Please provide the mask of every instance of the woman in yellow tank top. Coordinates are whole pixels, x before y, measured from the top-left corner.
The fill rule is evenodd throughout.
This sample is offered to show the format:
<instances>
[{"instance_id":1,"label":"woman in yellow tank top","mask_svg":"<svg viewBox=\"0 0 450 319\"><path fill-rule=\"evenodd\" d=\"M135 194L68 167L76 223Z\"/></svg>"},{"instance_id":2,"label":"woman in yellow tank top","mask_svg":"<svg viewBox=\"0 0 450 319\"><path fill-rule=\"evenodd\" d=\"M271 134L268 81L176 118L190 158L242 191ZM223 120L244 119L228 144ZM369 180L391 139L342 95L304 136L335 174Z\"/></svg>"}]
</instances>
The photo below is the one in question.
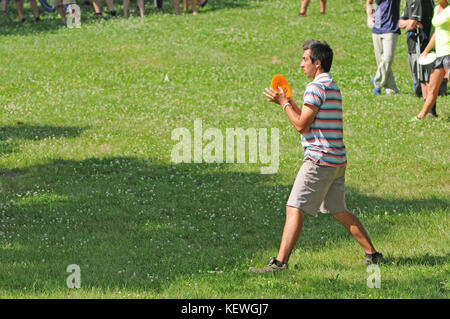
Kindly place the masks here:
<instances>
[{"instance_id":1,"label":"woman in yellow tank top","mask_svg":"<svg viewBox=\"0 0 450 319\"><path fill-rule=\"evenodd\" d=\"M435 31L427 46L424 50L421 56L426 56L435 45L436 49L436 60L433 66L433 70L430 76L429 88L424 105L420 113L412 118L411 121L420 120L426 116L436 102L438 95L440 86L445 76L449 72L450 64L450 8L448 0L438 0L438 4L435 8L432 23L435 28ZM435 113L434 116L438 116Z\"/></svg>"}]
</instances>

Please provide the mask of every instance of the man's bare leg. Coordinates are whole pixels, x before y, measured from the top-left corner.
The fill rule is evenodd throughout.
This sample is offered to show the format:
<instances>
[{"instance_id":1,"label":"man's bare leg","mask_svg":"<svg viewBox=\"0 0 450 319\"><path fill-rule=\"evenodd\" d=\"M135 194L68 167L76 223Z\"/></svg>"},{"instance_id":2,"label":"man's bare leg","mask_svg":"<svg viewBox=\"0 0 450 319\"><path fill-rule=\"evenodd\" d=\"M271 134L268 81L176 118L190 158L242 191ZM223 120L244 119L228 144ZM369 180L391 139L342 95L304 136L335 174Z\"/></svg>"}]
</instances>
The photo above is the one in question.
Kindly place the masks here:
<instances>
[{"instance_id":1,"label":"man's bare leg","mask_svg":"<svg viewBox=\"0 0 450 319\"><path fill-rule=\"evenodd\" d=\"M303 211L297 208L289 206L286 206L286 217L285 224L283 232L279 251L276 259L281 262L288 263L289 258L292 251L300 235L302 230L303 218Z\"/></svg>"},{"instance_id":2,"label":"man's bare leg","mask_svg":"<svg viewBox=\"0 0 450 319\"><path fill-rule=\"evenodd\" d=\"M359 219L352 213L348 211L337 213L332 215L335 219L339 221L348 231L351 235L362 247L366 254L372 254L377 253L367 233Z\"/></svg>"},{"instance_id":3,"label":"man's bare leg","mask_svg":"<svg viewBox=\"0 0 450 319\"><path fill-rule=\"evenodd\" d=\"M299 209L294 207L286 206L286 218L279 251L277 257L278 258L271 258L269 263L270 264L262 268L258 268L250 267L249 271L257 273L261 273L277 271L286 269L289 258L292 251L301 233L303 220L303 212Z\"/></svg>"}]
</instances>

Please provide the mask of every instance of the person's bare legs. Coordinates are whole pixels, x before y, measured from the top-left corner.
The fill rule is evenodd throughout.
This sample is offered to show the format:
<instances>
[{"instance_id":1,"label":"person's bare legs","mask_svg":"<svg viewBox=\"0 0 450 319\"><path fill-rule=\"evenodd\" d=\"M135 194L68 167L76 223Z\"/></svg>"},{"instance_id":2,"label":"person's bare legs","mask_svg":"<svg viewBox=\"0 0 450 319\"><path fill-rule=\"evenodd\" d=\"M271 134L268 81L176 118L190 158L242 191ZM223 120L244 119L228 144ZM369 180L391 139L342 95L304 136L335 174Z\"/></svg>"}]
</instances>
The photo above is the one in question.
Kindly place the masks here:
<instances>
[{"instance_id":1,"label":"person's bare legs","mask_svg":"<svg viewBox=\"0 0 450 319\"><path fill-rule=\"evenodd\" d=\"M24 0L16 0L16 6L19 17L21 21L24 21Z\"/></svg>"},{"instance_id":2,"label":"person's bare legs","mask_svg":"<svg viewBox=\"0 0 450 319\"><path fill-rule=\"evenodd\" d=\"M6 14L7 10L7 0L1 0L2 8L2 13L5 14Z\"/></svg>"},{"instance_id":3,"label":"person's bare legs","mask_svg":"<svg viewBox=\"0 0 450 319\"><path fill-rule=\"evenodd\" d=\"M352 213L348 211L337 213L331 215L342 224L348 231L351 235L362 247L366 254L374 254L376 251L367 233L359 219Z\"/></svg>"},{"instance_id":4,"label":"person's bare legs","mask_svg":"<svg viewBox=\"0 0 450 319\"><path fill-rule=\"evenodd\" d=\"M302 230L303 218L303 211L297 208L289 206L286 206L286 218L280 246L278 254L276 259L281 262L288 263L289 258L294 247L300 235Z\"/></svg>"},{"instance_id":5,"label":"person's bare legs","mask_svg":"<svg viewBox=\"0 0 450 319\"><path fill-rule=\"evenodd\" d=\"M436 102L438 95L440 86L446 73L446 69L441 68L433 70L430 76L430 80L428 85L427 96L423 107L421 111L417 116L417 118L421 119L426 116Z\"/></svg>"},{"instance_id":6,"label":"person's bare legs","mask_svg":"<svg viewBox=\"0 0 450 319\"><path fill-rule=\"evenodd\" d=\"M93 6L94 10L96 14L101 14L102 10L102 5L100 0L91 0L91 2Z\"/></svg>"},{"instance_id":7,"label":"person's bare legs","mask_svg":"<svg viewBox=\"0 0 450 319\"><path fill-rule=\"evenodd\" d=\"M107 3L108 9L111 11L109 12L114 11L115 11L114 8L113 0L106 0L106 5Z\"/></svg>"},{"instance_id":8,"label":"person's bare legs","mask_svg":"<svg viewBox=\"0 0 450 319\"><path fill-rule=\"evenodd\" d=\"M137 4L139 8L140 17L143 18L144 18L145 14L144 9L144 0L137 0Z\"/></svg>"},{"instance_id":9,"label":"person's bare legs","mask_svg":"<svg viewBox=\"0 0 450 319\"><path fill-rule=\"evenodd\" d=\"M193 15L197 15L198 11L197 10L197 0L191 0L192 5ZM183 0L184 8L184 12L185 14L188 10L189 6L189 0Z\"/></svg>"},{"instance_id":10,"label":"person's bare legs","mask_svg":"<svg viewBox=\"0 0 450 319\"><path fill-rule=\"evenodd\" d=\"M123 0L123 9L124 17L128 17L129 8L130 0Z\"/></svg>"},{"instance_id":11,"label":"person's bare legs","mask_svg":"<svg viewBox=\"0 0 450 319\"><path fill-rule=\"evenodd\" d=\"M180 14L180 1L178 0L173 0L173 4L174 8L176 14Z\"/></svg>"},{"instance_id":12,"label":"person's bare legs","mask_svg":"<svg viewBox=\"0 0 450 319\"><path fill-rule=\"evenodd\" d=\"M325 14L326 6L326 0L319 0L320 8L320 12L321 14Z\"/></svg>"},{"instance_id":13,"label":"person's bare legs","mask_svg":"<svg viewBox=\"0 0 450 319\"><path fill-rule=\"evenodd\" d=\"M36 0L31 0L30 2L34 17L37 19L39 18L39 12Z\"/></svg>"},{"instance_id":14,"label":"person's bare legs","mask_svg":"<svg viewBox=\"0 0 450 319\"><path fill-rule=\"evenodd\" d=\"M66 10L64 5L59 5L57 8L57 10L62 19L65 24L66 22Z\"/></svg>"},{"instance_id":15,"label":"person's bare legs","mask_svg":"<svg viewBox=\"0 0 450 319\"><path fill-rule=\"evenodd\" d=\"M306 15L306 12L310 2L310 0L301 0L301 7L299 15Z\"/></svg>"}]
</instances>

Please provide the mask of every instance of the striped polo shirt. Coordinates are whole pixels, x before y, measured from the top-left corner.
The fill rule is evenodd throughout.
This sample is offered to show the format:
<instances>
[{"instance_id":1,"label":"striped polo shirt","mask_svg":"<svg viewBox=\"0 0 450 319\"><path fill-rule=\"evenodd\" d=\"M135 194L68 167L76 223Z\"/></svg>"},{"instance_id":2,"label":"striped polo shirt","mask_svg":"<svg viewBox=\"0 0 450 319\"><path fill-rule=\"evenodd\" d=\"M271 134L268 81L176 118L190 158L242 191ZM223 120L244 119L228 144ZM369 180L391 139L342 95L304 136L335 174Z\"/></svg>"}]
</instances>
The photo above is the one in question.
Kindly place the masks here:
<instances>
[{"instance_id":1,"label":"striped polo shirt","mask_svg":"<svg viewBox=\"0 0 450 319\"><path fill-rule=\"evenodd\" d=\"M343 131L342 100L341 93L339 88L332 78L331 73L321 73L312 82L307 85L303 98L303 104L314 108L318 108L318 112L312 124L308 133L302 134L301 141L304 151L305 158L309 158L322 165L335 166L345 166L347 162L345 146L343 142Z\"/></svg>"}]
</instances>

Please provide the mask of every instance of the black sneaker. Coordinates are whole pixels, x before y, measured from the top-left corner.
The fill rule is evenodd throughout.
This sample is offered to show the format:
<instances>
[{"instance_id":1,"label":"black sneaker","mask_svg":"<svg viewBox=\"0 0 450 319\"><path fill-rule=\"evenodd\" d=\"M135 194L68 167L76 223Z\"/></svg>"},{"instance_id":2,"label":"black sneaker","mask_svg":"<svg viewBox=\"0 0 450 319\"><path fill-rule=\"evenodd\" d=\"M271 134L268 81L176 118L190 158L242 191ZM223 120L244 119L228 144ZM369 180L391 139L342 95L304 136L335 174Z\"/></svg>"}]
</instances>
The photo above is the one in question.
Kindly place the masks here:
<instances>
[{"instance_id":1,"label":"black sneaker","mask_svg":"<svg viewBox=\"0 0 450 319\"><path fill-rule=\"evenodd\" d=\"M208 2L208 0L204 0L201 4L200 2L200 5L203 9L204 5L205 7Z\"/></svg>"},{"instance_id":2,"label":"black sneaker","mask_svg":"<svg viewBox=\"0 0 450 319\"><path fill-rule=\"evenodd\" d=\"M250 272L259 273L275 272L284 270L288 268L288 264L277 260L274 256L270 260L268 265L262 268L258 268L250 267L249 270Z\"/></svg>"},{"instance_id":3,"label":"black sneaker","mask_svg":"<svg viewBox=\"0 0 450 319\"><path fill-rule=\"evenodd\" d=\"M382 262L383 262L383 256L381 253L377 252L373 253L375 254L366 254L363 262L365 265L378 264Z\"/></svg>"}]
</instances>

